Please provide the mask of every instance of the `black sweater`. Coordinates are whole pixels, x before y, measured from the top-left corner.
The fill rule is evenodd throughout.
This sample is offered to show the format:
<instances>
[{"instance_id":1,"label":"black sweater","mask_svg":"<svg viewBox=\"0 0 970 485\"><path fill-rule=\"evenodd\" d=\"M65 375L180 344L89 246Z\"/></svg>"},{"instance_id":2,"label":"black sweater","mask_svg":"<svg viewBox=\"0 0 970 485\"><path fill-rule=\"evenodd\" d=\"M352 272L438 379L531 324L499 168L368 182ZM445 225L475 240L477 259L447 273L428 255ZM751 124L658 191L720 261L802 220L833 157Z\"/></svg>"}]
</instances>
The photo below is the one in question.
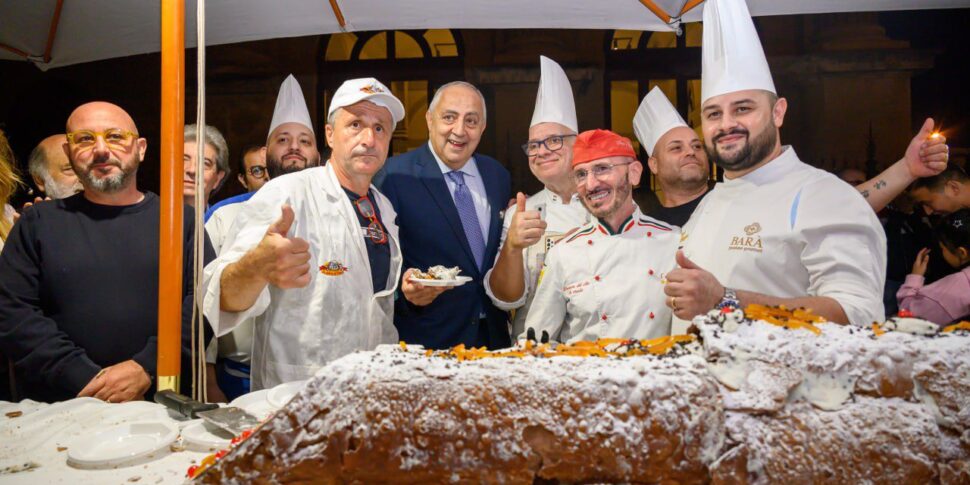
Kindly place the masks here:
<instances>
[{"instance_id":1,"label":"black sweater","mask_svg":"<svg viewBox=\"0 0 970 485\"><path fill-rule=\"evenodd\" d=\"M156 371L159 229L159 197L147 191L142 202L128 206L105 206L92 203L79 194L66 199L40 203L27 210L12 230L0 255L0 353L13 362L21 397L50 402L71 399L103 368L131 359L139 363L154 380ZM188 369L190 322L192 307L193 221L191 208L186 206L183 228L182 355L183 377ZM207 239L205 255L207 262L215 256Z\"/></svg>"}]
</instances>

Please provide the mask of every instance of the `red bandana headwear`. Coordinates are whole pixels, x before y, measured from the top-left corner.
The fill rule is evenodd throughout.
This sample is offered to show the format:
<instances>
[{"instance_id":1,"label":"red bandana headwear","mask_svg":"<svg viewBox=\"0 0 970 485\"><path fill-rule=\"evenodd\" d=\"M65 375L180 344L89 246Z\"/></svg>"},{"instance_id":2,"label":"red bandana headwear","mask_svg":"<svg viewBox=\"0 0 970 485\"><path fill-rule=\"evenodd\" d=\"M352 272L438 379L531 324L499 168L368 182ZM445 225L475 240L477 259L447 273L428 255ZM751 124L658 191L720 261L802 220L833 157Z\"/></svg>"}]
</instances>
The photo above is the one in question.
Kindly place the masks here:
<instances>
[{"instance_id":1,"label":"red bandana headwear","mask_svg":"<svg viewBox=\"0 0 970 485\"><path fill-rule=\"evenodd\" d=\"M629 139L608 130L597 130L586 131L578 135L573 150L572 167L585 163L604 158L618 156L638 158Z\"/></svg>"}]
</instances>

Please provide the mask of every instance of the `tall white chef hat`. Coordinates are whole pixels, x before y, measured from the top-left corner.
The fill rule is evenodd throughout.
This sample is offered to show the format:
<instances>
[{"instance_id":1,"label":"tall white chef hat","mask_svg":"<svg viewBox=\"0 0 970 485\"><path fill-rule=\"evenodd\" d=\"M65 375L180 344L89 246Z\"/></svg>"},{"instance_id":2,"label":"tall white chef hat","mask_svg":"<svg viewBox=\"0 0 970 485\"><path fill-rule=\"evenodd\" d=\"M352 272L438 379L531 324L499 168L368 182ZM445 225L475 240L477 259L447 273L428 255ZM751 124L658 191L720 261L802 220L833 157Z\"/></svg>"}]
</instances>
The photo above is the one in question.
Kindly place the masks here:
<instances>
[{"instance_id":1,"label":"tall white chef hat","mask_svg":"<svg viewBox=\"0 0 970 485\"><path fill-rule=\"evenodd\" d=\"M267 137L277 128L283 124L293 122L301 124L309 128L313 133L313 126L304 96L300 85L291 73L283 82L280 88L276 102L270 127Z\"/></svg>"},{"instance_id":2,"label":"tall white chef hat","mask_svg":"<svg viewBox=\"0 0 970 485\"><path fill-rule=\"evenodd\" d=\"M653 154L654 148L659 139L670 130L677 127L689 127L659 87L655 86L643 99L636 112L633 123L634 130L637 137L646 150L648 154Z\"/></svg>"},{"instance_id":3,"label":"tall white chef hat","mask_svg":"<svg viewBox=\"0 0 970 485\"><path fill-rule=\"evenodd\" d=\"M556 62L545 56L540 56L541 77L533 117L529 127L546 122L554 122L565 126L578 133L578 127L575 104L571 85L564 71Z\"/></svg>"},{"instance_id":4,"label":"tall white chef hat","mask_svg":"<svg viewBox=\"0 0 970 485\"><path fill-rule=\"evenodd\" d=\"M744 0L706 0L703 15L702 84L702 103L713 97L728 93L754 89L765 90L777 94L761 43Z\"/></svg>"}]
</instances>

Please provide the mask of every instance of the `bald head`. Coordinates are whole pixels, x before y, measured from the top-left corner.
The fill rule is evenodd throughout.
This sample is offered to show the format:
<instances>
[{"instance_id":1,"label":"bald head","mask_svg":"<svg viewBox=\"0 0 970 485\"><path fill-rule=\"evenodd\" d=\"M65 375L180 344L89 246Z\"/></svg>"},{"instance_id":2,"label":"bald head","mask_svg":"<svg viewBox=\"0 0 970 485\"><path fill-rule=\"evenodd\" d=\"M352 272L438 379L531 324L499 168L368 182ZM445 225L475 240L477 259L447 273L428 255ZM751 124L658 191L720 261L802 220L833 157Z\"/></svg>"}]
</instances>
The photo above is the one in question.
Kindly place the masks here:
<instances>
[{"instance_id":1,"label":"bald head","mask_svg":"<svg viewBox=\"0 0 970 485\"><path fill-rule=\"evenodd\" d=\"M73 111L66 124L68 143L65 149L74 171L84 187L85 198L103 203L123 205L139 201L142 194L137 190L135 176L139 165L144 158L148 141L138 136L137 127L129 114L118 106L110 103L98 101L84 104Z\"/></svg>"},{"instance_id":2,"label":"bald head","mask_svg":"<svg viewBox=\"0 0 970 485\"><path fill-rule=\"evenodd\" d=\"M100 101L96 101L83 104L74 110L67 120L66 129L67 134L80 129L95 131L100 131L113 128L118 128L139 134L134 121L128 113L120 107L111 103Z\"/></svg>"}]
</instances>

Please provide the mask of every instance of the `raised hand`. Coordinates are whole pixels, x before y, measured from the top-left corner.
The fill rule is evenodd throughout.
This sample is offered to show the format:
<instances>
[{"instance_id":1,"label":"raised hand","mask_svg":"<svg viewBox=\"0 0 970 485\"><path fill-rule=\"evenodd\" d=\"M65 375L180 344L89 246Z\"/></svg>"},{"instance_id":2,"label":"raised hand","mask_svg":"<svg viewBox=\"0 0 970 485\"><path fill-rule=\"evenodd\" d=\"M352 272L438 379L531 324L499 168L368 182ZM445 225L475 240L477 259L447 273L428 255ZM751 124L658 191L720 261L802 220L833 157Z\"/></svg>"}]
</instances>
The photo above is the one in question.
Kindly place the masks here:
<instances>
[{"instance_id":1,"label":"raised hand","mask_svg":"<svg viewBox=\"0 0 970 485\"><path fill-rule=\"evenodd\" d=\"M507 242L512 248L521 250L537 243L542 237L547 226L546 222L541 219L541 215L539 211L530 211L526 210L526 198L524 194L519 192L516 198L516 212L513 216L507 235Z\"/></svg>"},{"instance_id":2,"label":"raised hand","mask_svg":"<svg viewBox=\"0 0 970 485\"><path fill-rule=\"evenodd\" d=\"M307 286L310 281L310 259L309 244L305 239L287 236L295 219L294 211L288 204L284 204L282 208L281 217L269 226L268 230L256 249L256 262L259 274L268 282L280 288L298 288Z\"/></svg>"},{"instance_id":3,"label":"raised hand","mask_svg":"<svg viewBox=\"0 0 970 485\"><path fill-rule=\"evenodd\" d=\"M694 316L708 312L720 302L724 295L724 288L711 273L698 266L686 257L680 249L676 254L676 260L679 267L668 273L667 278L667 283L664 287L664 292L668 297L666 303L677 317L686 320L692 319Z\"/></svg>"},{"instance_id":4,"label":"raised hand","mask_svg":"<svg viewBox=\"0 0 970 485\"><path fill-rule=\"evenodd\" d=\"M930 252L930 248L922 248L917 255L912 268L911 274L915 274L917 275L924 276L927 270L929 260Z\"/></svg>"},{"instance_id":5,"label":"raised hand","mask_svg":"<svg viewBox=\"0 0 970 485\"><path fill-rule=\"evenodd\" d=\"M906 150L904 157L908 169L911 175L917 178L935 176L947 168L949 149L945 138L942 134L933 132L934 122L933 118L927 118L918 133L911 141Z\"/></svg>"}]
</instances>

